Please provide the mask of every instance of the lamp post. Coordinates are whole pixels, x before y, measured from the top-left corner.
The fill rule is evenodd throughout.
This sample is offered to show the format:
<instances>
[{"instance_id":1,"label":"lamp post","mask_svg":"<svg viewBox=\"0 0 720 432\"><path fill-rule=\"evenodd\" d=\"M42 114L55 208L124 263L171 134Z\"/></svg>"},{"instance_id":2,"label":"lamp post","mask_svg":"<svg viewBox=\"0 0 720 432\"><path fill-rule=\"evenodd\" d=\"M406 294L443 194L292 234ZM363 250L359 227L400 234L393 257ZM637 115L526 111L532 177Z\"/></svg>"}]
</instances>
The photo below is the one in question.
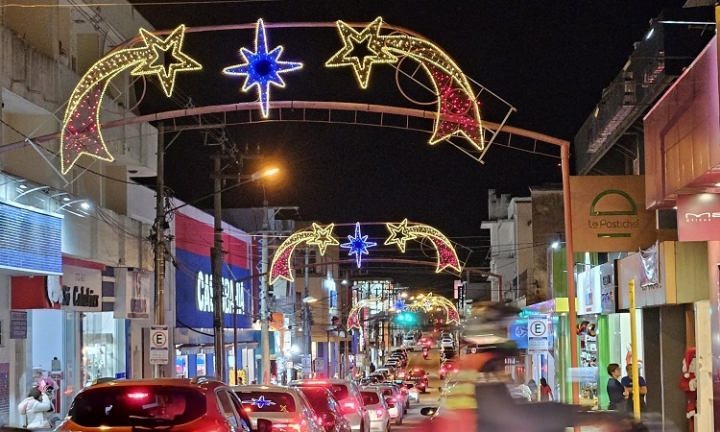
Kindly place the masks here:
<instances>
[{"instance_id":1,"label":"lamp post","mask_svg":"<svg viewBox=\"0 0 720 432\"><path fill-rule=\"evenodd\" d=\"M214 360L215 376L222 381L224 377L224 319L222 274L223 254L225 253L222 248L222 210L221 201L223 177L221 163L224 155L218 154L212 156L214 164L213 176L214 182L214 243L211 249L212 271L213 303L214 351ZM277 173L280 169L272 168L258 171L251 175L247 181L239 182L237 186L257 180L263 177ZM232 310L236 314L237 310ZM234 347L238 347L235 342ZM237 357L237 351L234 356Z\"/></svg>"}]
</instances>

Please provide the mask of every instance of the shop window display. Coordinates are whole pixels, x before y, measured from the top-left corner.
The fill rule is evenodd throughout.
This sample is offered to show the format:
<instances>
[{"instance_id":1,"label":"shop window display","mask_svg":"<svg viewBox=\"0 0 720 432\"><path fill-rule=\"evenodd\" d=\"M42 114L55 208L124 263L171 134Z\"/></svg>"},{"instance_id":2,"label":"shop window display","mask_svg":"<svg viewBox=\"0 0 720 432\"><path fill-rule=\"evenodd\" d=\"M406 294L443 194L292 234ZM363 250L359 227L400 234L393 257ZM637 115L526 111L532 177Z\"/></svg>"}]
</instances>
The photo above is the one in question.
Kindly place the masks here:
<instances>
[{"instance_id":1,"label":"shop window display","mask_svg":"<svg viewBox=\"0 0 720 432\"><path fill-rule=\"evenodd\" d=\"M597 332L597 320L596 316L585 316L579 325L577 331L579 339L580 351L580 372L578 378L580 390L580 395L583 405L597 407L598 401L598 355Z\"/></svg>"},{"instance_id":2,"label":"shop window display","mask_svg":"<svg viewBox=\"0 0 720 432\"><path fill-rule=\"evenodd\" d=\"M97 378L122 376L126 371L126 343L125 320L114 319L113 312L87 312L82 314L82 368L83 372L82 381L84 386L91 384Z\"/></svg>"}]
</instances>

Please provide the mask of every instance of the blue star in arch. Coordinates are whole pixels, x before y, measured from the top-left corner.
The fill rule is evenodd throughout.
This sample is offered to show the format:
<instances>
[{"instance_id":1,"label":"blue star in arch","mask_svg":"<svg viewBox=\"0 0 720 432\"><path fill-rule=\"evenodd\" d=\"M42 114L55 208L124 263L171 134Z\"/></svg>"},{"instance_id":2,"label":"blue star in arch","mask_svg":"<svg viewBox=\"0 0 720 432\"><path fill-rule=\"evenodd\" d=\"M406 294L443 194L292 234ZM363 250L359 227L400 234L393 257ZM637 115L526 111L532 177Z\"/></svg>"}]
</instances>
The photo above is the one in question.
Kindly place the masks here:
<instances>
[{"instance_id":1,"label":"blue star in arch","mask_svg":"<svg viewBox=\"0 0 720 432\"><path fill-rule=\"evenodd\" d=\"M362 255L369 255L368 247L376 247L377 243L367 241L369 235L361 236L360 224L358 221L355 228L355 236L348 236L349 242L340 245L341 248L349 249L349 256L355 255L357 267L360 268L362 261Z\"/></svg>"},{"instance_id":2,"label":"blue star in arch","mask_svg":"<svg viewBox=\"0 0 720 432\"><path fill-rule=\"evenodd\" d=\"M407 305L404 299L399 299L395 301L395 306L394 306L397 311L404 311L407 309Z\"/></svg>"},{"instance_id":3,"label":"blue star in arch","mask_svg":"<svg viewBox=\"0 0 720 432\"><path fill-rule=\"evenodd\" d=\"M238 75L247 77L241 91L246 91L257 85L263 118L268 116L270 84L283 88L285 84L280 74L302 68L303 64L299 62L280 61L279 58L283 51L283 46L278 46L268 52L265 28L262 18L257 23L254 53L244 47L240 48L240 52L246 63L227 67L222 72L229 75Z\"/></svg>"}]
</instances>

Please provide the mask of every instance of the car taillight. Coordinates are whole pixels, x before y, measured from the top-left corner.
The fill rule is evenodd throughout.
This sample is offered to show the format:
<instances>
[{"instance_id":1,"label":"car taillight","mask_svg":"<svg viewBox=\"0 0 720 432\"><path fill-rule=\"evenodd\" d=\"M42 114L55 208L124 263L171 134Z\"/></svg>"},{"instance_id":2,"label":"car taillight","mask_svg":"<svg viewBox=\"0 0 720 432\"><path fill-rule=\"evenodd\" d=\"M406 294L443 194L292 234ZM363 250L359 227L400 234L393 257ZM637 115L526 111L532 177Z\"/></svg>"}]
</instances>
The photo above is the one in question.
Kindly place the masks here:
<instances>
[{"instance_id":1,"label":"car taillight","mask_svg":"<svg viewBox=\"0 0 720 432\"><path fill-rule=\"evenodd\" d=\"M293 423L281 424L273 423L272 427L272 431L275 432L294 432L301 431L301 425Z\"/></svg>"},{"instance_id":2,"label":"car taillight","mask_svg":"<svg viewBox=\"0 0 720 432\"><path fill-rule=\"evenodd\" d=\"M378 409L376 409L376 413L377 417L382 417L385 413L384 409L380 408Z\"/></svg>"},{"instance_id":3,"label":"car taillight","mask_svg":"<svg viewBox=\"0 0 720 432\"><path fill-rule=\"evenodd\" d=\"M342 410L344 414L354 413L358 410L358 406L355 402L349 401L351 402L345 402L342 406Z\"/></svg>"}]
</instances>

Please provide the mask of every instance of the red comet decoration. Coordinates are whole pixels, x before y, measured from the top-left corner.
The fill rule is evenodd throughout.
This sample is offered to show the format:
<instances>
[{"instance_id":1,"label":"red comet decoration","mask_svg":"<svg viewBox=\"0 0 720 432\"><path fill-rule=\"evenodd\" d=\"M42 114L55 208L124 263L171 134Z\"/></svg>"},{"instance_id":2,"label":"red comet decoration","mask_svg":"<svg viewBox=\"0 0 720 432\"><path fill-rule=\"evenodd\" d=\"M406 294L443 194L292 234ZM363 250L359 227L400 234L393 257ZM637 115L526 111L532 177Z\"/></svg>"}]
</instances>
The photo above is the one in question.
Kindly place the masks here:
<instances>
[{"instance_id":1,"label":"red comet decoration","mask_svg":"<svg viewBox=\"0 0 720 432\"><path fill-rule=\"evenodd\" d=\"M103 87L98 85L85 95L67 123L64 144L62 148L62 154L64 165L68 167L73 165L82 154L87 154L99 159L112 162L113 158L110 154L100 138L99 126L97 122L96 116L102 93Z\"/></svg>"}]
</instances>

